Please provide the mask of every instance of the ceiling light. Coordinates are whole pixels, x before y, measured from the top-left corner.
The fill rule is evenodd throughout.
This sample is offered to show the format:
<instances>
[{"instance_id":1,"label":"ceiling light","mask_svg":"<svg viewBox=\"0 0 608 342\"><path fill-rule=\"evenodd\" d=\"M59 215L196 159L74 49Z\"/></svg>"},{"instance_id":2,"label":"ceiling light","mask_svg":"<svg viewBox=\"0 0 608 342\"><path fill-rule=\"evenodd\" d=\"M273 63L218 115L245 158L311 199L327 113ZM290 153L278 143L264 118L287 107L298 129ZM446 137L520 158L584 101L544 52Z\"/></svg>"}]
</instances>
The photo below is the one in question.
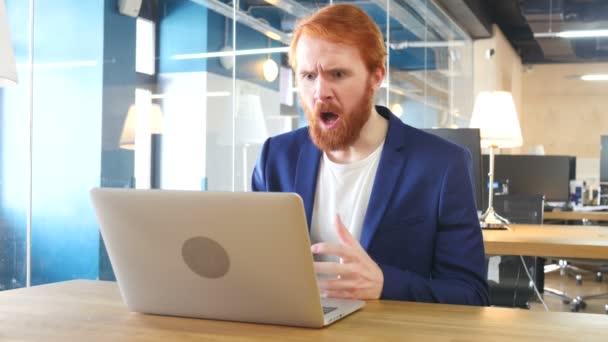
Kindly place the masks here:
<instances>
[{"instance_id":1,"label":"ceiling light","mask_svg":"<svg viewBox=\"0 0 608 342\"><path fill-rule=\"evenodd\" d=\"M53 62L35 63L31 66L35 69L47 69L66 68L89 67L94 67L98 65L98 62L94 60L84 60L82 61L73 61ZM16 67L24 68L29 67L30 63L18 63Z\"/></svg>"},{"instance_id":2,"label":"ceiling light","mask_svg":"<svg viewBox=\"0 0 608 342\"><path fill-rule=\"evenodd\" d=\"M542 32L534 33L534 38L566 38L570 39L583 38L591 38L608 37L608 29L603 29L599 30L574 30L555 32Z\"/></svg>"},{"instance_id":3,"label":"ceiling light","mask_svg":"<svg viewBox=\"0 0 608 342\"><path fill-rule=\"evenodd\" d=\"M197 92L195 91L186 93L182 92L178 92L173 94L168 95L163 93L159 94L152 94L150 99L163 99L170 98L189 97L196 98L200 97L202 93ZM204 96L209 97L221 97L230 96L232 93L225 91L217 91L215 92L208 92L204 93Z\"/></svg>"},{"instance_id":4,"label":"ceiling light","mask_svg":"<svg viewBox=\"0 0 608 342\"><path fill-rule=\"evenodd\" d=\"M391 106L391 111L395 116L400 117L403 115L403 107L398 103L396 103Z\"/></svg>"},{"instance_id":5,"label":"ceiling light","mask_svg":"<svg viewBox=\"0 0 608 342\"><path fill-rule=\"evenodd\" d=\"M589 75L584 75L580 77L581 80L588 81L608 81L608 74L587 74Z\"/></svg>"},{"instance_id":6,"label":"ceiling light","mask_svg":"<svg viewBox=\"0 0 608 342\"><path fill-rule=\"evenodd\" d=\"M604 37L608 37L608 30L578 30L574 31L563 31L556 34L560 37L565 38L581 38Z\"/></svg>"},{"instance_id":7,"label":"ceiling light","mask_svg":"<svg viewBox=\"0 0 608 342\"><path fill-rule=\"evenodd\" d=\"M281 41L281 37L276 33L271 31L264 31L265 35L270 38L277 41Z\"/></svg>"},{"instance_id":8,"label":"ceiling light","mask_svg":"<svg viewBox=\"0 0 608 342\"><path fill-rule=\"evenodd\" d=\"M213 52L172 55L171 59L176 60L201 59L208 58L214 58L226 56L234 56L232 55L240 56L260 54L281 53L286 53L289 51L289 47L288 46L284 47L264 48L259 49L237 50L225 50Z\"/></svg>"},{"instance_id":9,"label":"ceiling light","mask_svg":"<svg viewBox=\"0 0 608 342\"><path fill-rule=\"evenodd\" d=\"M277 63L273 60L273 59L269 58L264 62L263 67L263 75L265 80L269 82L273 82L277 77L279 72Z\"/></svg>"}]
</instances>

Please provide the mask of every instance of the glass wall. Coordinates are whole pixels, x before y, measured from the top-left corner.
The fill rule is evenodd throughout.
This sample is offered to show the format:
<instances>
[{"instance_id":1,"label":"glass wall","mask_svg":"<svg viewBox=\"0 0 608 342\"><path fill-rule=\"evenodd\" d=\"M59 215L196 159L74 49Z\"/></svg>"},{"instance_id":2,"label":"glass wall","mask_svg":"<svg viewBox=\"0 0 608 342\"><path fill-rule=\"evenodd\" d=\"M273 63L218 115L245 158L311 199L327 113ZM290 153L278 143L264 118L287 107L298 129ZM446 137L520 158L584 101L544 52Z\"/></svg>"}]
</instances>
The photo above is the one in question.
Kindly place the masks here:
<instances>
[{"instance_id":1,"label":"glass wall","mask_svg":"<svg viewBox=\"0 0 608 342\"><path fill-rule=\"evenodd\" d=\"M22 287L26 285L27 265L27 225L29 206L29 181L30 159L29 155L30 133L30 107L31 89L29 60L31 53L31 36L29 28L29 6L21 1L6 1L6 7L17 66L19 85L0 88L0 290Z\"/></svg>"},{"instance_id":2,"label":"glass wall","mask_svg":"<svg viewBox=\"0 0 608 342\"><path fill-rule=\"evenodd\" d=\"M296 21L330 2L282 0L143 0L138 19L118 12L117 0L33 0L33 21L28 1L6 0L12 37L18 64L19 85L0 89L0 290L26 285L29 274L32 285L77 278L114 279L88 196L91 187L151 188L226 191L248 191L253 167L265 138L307 125L296 93L293 73L287 64L287 50ZM382 31L390 49L387 78L376 96L376 104L387 106L405 122L417 127L467 127L472 105L472 41L430 0L371 0L351 2L368 12Z\"/></svg>"}]
</instances>

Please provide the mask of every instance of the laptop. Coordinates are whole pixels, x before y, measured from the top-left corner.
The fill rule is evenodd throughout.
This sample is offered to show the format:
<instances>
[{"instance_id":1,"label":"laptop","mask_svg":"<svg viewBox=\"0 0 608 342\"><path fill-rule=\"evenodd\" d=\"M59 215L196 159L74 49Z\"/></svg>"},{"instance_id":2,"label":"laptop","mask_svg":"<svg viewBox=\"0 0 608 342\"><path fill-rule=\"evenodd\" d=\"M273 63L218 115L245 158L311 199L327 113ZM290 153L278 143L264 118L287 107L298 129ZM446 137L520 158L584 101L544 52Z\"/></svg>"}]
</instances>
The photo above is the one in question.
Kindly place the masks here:
<instances>
[{"instance_id":1,"label":"laptop","mask_svg":"<svg viewBox=\"0 0 608 342\"><path fill-rule=\"evenodd\" d=\"M281 193L205 192L169 190L147 190L96 188L90 192L101 231L123 300L131 311L153 314L308 327L323 327L363 307L365 302L357 300L321 299L319 295L302 199L295 193Z\"/></svg>"}]
</instances>

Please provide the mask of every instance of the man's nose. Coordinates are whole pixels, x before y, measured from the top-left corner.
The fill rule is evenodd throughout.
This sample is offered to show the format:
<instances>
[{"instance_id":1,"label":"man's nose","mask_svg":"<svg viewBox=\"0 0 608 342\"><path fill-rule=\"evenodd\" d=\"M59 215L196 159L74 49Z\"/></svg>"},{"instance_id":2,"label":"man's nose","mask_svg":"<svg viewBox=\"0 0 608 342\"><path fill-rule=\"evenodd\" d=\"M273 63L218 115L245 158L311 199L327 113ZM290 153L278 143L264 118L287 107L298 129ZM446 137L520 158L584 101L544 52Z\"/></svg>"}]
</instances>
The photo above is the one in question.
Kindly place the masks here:
<instances>
[{"instance_id":1,"label":"man's nose","mask_svg":"<svg viewBox=\"0 0 608 342\"><path fill-rule=\"evenodd\" d=\"M332 89L330 83L322 77L318 77L315 83L315 100L319 101L323 101L332 99L333 97Z\"/></svg>"}]
</instances>

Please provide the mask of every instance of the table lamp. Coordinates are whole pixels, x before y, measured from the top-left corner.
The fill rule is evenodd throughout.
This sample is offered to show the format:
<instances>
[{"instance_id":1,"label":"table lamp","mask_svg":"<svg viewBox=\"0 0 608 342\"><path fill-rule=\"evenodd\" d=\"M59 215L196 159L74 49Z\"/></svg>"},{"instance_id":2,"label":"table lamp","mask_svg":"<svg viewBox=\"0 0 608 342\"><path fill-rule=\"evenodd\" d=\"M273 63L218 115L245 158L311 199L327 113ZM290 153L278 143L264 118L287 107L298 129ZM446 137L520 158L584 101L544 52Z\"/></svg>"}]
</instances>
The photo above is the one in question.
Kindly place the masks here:
<instances>
[{"instance_id":1,"label":"table lamp","mask_svg":"<svg viewBox=\"0 0 608 342\"><path fill-rule=\"evenodd\" d=\"M135 172L137 177L133 180L139 179L137 186L147 187L148 178L147 174L143 176L138 170L138 165L142 166L142 172L146 172L149 164L149 186L152 188L160 188L160 178L161 136L163 128L163 115L159 104L151 104L145 105L139 110L137 105L131 105L127 114L120 137L119 148L122 149L135 151Z\"/></svg>"},{"instance_id":2,"label":"table lamp","mask_svg":"<svg viewBox=\"0 0 608 342\"><path fill-rule=\"evenodd\" d=\"M13 85L17 83L17 73L14 53L8 25L7 14L4 0L0 0L0 87L8 85Z\"/></svg>"},{"instance_id":3,"label":"table lamp","mask_svg":"<svg viewBox=\"0 0 608 342\"><path fill-rule=\"evenodd\" d=\"M136 127L138 127L137 118L136 120L137 109L136 105L131 105L128 111L121 134L119 145L120 149L135 150L136 142ZM150 108L150 115L149 120L150 130L150 134L161 134L162 132L163 119L162 112L158 104L152 104Z\"/></svg>"},{"instance_id":4,"label":"table lamp","mask_svg":"<svg viewBox=\"0 0 608 342\"><path fill-rule=\"evenodd\" d=\"M504 91L483 91L477 96L470 124L470 128L479 128L481 137L481 148L489 148L489 193L488 208L482 215L480 219L480 224L483 229L507 229L508 220L500 216L494 211L493 206L494 164L494 153L496 148L511 148L521 146L523 142L519 121L513 99L511 93Z\"/></svg>"}]
</instances>

